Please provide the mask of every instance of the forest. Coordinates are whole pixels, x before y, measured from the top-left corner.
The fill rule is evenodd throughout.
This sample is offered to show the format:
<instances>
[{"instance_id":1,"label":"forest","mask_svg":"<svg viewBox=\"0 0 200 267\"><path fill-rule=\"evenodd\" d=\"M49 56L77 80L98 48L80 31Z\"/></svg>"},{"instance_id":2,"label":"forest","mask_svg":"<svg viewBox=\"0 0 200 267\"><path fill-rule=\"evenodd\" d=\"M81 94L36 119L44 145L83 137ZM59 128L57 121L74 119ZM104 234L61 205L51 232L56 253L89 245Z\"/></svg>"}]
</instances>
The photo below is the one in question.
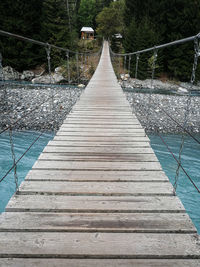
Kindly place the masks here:
<instances>
[{"instance_id":1,"label":"forest","mask_svg":"<svg viewBox=\"0 0 200 267\"><path fill-rule=\"evenodd\" d=\"M116 52L131 52L195 35L200 31L200 1L196 0L189 1L183 0L147 0L145 1L137 0L49 0L0 0L0 29L6 31L74 50L80 49L79 45L80 35L80 29L84 26L94 27L97 38L105 38L111 40L113 50ZM179 46L173 47L159 51L157 63L159 67L156 75L160 77L165 77L185 81L190 80L194 51L193 41ZM36 45L0 36L0 50L4 59L3 64L11 66L20 71L28 68L32 68L43 63L45 54L44 48ZM140 56L140 71L138 74L139 79L145 79L148 75L148 62L153 54L144 54ZM131 63L131 73L134 73L136 59L132 58ZM122 37L120 47L117 42L115 35L120 33Z\"/></svg>"}]
</instances>

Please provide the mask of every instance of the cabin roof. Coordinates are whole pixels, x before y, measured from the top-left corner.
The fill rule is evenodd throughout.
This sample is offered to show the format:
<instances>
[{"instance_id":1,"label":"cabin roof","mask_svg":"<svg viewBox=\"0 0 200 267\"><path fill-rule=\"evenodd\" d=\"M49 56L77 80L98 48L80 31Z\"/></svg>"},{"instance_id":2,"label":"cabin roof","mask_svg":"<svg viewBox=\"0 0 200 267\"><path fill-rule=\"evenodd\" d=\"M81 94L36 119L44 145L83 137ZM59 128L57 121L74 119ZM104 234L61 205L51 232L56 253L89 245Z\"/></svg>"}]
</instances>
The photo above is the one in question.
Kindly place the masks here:
<instances>
[{"instance_id":1,"label":"cabin roof","mask_svg":"<svg viewBox=\"0 0 200 267\"><path fill-rule=\"evenodd\" d=\"M94 30L90 27L82 27L81 32L85 32L94 33Z\"/></svg>"}]
</instances>

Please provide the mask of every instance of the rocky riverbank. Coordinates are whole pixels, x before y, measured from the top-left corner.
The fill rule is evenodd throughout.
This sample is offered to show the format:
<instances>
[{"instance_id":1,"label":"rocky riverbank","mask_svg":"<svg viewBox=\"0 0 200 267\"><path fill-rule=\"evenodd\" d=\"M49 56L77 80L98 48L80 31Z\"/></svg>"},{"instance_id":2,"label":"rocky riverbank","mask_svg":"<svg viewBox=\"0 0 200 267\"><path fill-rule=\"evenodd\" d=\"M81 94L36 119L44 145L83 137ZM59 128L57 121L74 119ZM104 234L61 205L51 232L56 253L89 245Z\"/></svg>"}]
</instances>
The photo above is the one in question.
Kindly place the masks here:
<instances>
[{"instance_id":1,"label":"rocky riverbank","mask_svg":"<svg viewBox=\"0 0 200 267\"><path fill-rule=\"evenodd\" d=\"M79 97L83 89L75 87L58 86L54 85L52 87L46 86L38 86L29 84L25 85L9 84L5 86L0 86L0 128L3 129L8 125L12 124L17 120L19 120L14 128L21 129L44 129L51 130L59 127ZM146 93L137 93L130 91L125 91L126 96L134 112L138 117L142 125L146 128L148 132L179 133L183 130L165 114L167 113L181 124L183 124L185 113L185 109L188 97L185 95L152 94L150 99L150 94ZM193 96L191 99L187 126L190 132L196 133L200 133L200 97Z\"/></svg>"},{"instance_id":2,"label":"rocky riverbank","mask_svg":"<svg viewBox=\"0 0 200 267\"><path fill-rule=\"evenodd\" d=\"M39 130L44 129L49 130L58 129L69 112L80 96L82 89L75 87L58 86L46 87L42 87L30 85L22 86L24 85L6 85L0 87L0 129L3 129L17 121L19 121L12 127L15 129L30 129Z\"/></svg>"},{"instance_id":3,"label":"rocky riverbank","mask_svg":"<svg viewBox=\"0 0 200 267\"><path fill-rule=\"evenodd\" d=\"M131 78L130 79L128 74L123 74L122 76L121 74L121 79L119 82L122 87L125 88L129 89L130 91L133 89L144 89L163 90L170 91L177 94L187 94L188 92L191 88L191 84L189 83L169 81L166 81L164 82L160 80L153 80L153 82L152 83L151 79L141 80ZM198 81L197 85L193 86L192 85L192 90L200 90L200 84Z\"/></svg>"},{"instance_id":4,"label":"rocky riverbank","mask_svg":"<svg viewBox=\"0 0 200 267\"><path fill-rule=\"evenodd\" d=\"M168 114L180 124L183 125L185 116L185 109L187 104L188 96L161 95L157 94L149 94L125 92L127 98L131 106L133 111L137 116L139 120L143 126L149 132L156 132L158 131L164 133L179 133L183 132L182 128L177 125L167 114ZM191 97L191 101L189 110L188 117L187 129L192 133L200 133L200 97Z\"/></svg>"},{"instance_id":5,"label":"rocky riverbank","mask_svg":"<svg viewBox=\"0 0 200 267\"><path fill-rule=\"evenodd\" d=\"M144 128L149 132L154 132L158 131L164 133L180 133L184 130L172 120L172 118L176 120L179 124L183 125L185 119L185 115L189 91L190 89L194 94L199 96L192 96L188 114L187 127L188 130L193 133L199 133L200 131L200 88L199 84L191 87L191 84L187 83L167 81L163 82L159 80L155 80L151 81L151 79L143 80L133 79L126 75L122 75L121 79L119 83L122 87L131 106L133 111L137 116Z\"/></svg>"}]
</instances>

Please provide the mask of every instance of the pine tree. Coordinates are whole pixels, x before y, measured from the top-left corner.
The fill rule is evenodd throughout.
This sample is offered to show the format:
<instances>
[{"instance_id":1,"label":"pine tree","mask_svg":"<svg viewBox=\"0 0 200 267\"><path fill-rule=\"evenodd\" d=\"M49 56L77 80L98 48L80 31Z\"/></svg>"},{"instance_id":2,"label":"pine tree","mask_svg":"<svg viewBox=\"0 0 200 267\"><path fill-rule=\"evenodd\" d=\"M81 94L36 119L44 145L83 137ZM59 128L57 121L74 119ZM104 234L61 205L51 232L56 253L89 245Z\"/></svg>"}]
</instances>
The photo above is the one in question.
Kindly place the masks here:
<instances>
[{"instance_id":1,"label":"pine tree","mask_svg":"<svg viewBox=\"0 0 200 267\"><path fill-rule=\"evenodd\" d=\"M18 0L14 1L8 0L0 0L0 8L1 12L0 21L1 28L2 30L21 35L34 39L40 40L41 13L43 1L39 0L28 0L30 1L23 0ZM20 41L13 38L1 37L0 45L0 49L3 55L3 59L4 65L8 65L13 67L18 70L23 70L34 67L41 61L43 56L41 51L41 47L34 45L30 43Z\"/></svg>"},{"instance_id":2,"label":"pine tree","mask_svg":"<svg viewBox=\"0 0 200 267\"><path fill-rule=\"evenodd\" d=\"M80 5L78 12L79 29L80 29L84 26L89 27L94 27L95 18L96 14L96 1L94 0L81 0Z\"/></svg>"}]
</instances>

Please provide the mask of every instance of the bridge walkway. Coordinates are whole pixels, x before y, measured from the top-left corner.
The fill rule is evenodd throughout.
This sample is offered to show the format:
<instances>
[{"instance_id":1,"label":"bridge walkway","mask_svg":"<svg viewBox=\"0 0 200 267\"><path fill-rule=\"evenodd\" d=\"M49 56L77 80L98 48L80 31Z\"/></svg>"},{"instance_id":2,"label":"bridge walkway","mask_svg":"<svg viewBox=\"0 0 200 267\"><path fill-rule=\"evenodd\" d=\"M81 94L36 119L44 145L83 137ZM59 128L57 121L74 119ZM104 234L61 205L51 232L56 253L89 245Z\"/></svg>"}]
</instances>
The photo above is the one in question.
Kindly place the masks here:
<instances>
[{"instance_id":1,"label":"bridge walkway","mask_svg":"<svg viewBox=\"0 0 200 267\"><path fill-rule=\"evenodd\" d=\"M98 68L80 99L66 119L53 140L49 142L20 187L19 194L13 196L7 206L6 211L0 217L0 266L88 266L146 266L199 266L200 253L196 231L194 227L178 197L174 196L172 187L150 145L149 140L136 117L132 112L117 80L110 61L108 44L105 43Z\"/></svg>"}]
</instances>

